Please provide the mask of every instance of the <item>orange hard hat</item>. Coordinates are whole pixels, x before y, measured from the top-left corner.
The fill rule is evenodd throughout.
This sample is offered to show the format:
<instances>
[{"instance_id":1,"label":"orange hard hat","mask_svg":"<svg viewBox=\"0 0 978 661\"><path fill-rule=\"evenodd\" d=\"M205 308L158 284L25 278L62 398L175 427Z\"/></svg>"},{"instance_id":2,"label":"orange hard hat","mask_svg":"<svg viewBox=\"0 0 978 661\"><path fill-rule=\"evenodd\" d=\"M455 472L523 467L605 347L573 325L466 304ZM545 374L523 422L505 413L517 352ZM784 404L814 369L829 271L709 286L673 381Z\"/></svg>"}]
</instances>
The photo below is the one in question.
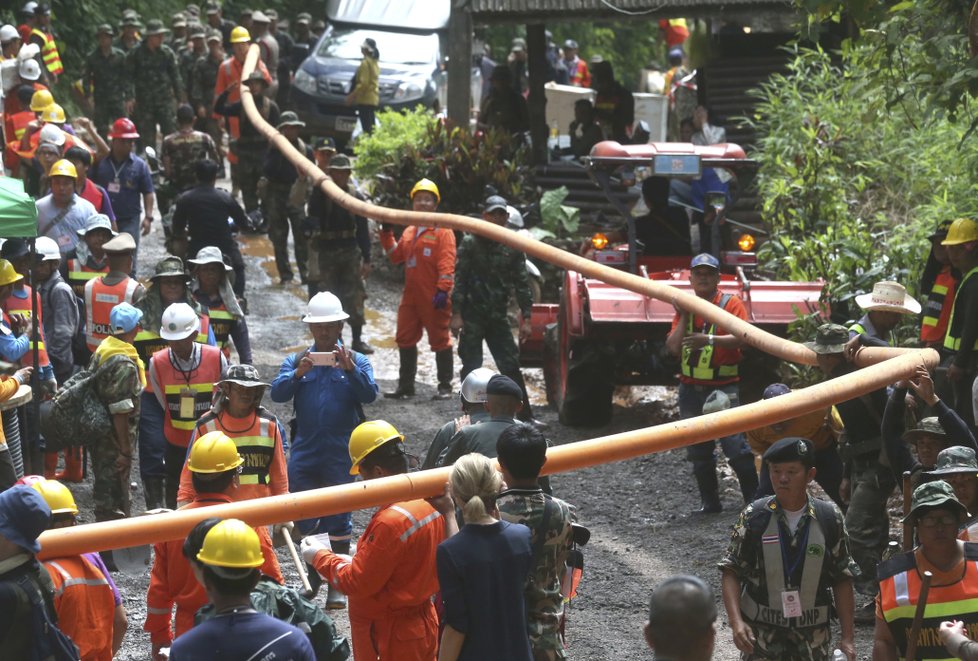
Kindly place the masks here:
<instances>
[{"instance_id":1,"label":"orange hard hat","mask_svg":"<svg viewBox=\"0 0 978 661\"><path fill-rule=\"evenodd\" d=\"M113 124L108 137L115 139L137 139L140 137L133 122L129 119L124 117L116 120Z\"/></svg>"}]
</instances>

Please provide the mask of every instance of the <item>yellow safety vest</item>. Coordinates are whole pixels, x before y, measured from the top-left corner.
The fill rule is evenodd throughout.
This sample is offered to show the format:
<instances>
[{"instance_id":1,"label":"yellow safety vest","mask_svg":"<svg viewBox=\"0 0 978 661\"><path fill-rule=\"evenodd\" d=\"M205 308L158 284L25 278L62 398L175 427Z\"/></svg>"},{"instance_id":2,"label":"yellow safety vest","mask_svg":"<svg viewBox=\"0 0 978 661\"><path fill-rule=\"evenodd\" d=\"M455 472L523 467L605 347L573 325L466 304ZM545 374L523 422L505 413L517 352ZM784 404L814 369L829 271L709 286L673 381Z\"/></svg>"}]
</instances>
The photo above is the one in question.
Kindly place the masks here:
<instances>
[{"instance_id":1,"label":"yellow safety vest","mask_svg":"<svg viewBox=\"0 0 978 661\"><path fill-rule=\"evenodd\" d=\"M951 309L948 325L947 333L944 340L944 348L954 351L960 351L961 337L953 335L955 324L956 307L958 296L957 293ZM962 279L957 291L960 293L964 288L965 284L972 275L978 272L978 266L968 272ZM973 349L978 351L978 339L977 337ZM961 333L961 328L956 331Z\"/></svg>"},{"instance_id":2,"label":"yellow safety vest","mask_svg":"<svg viewBox=\"0 0 978 661\"><path fill-rule=\"evenodd\" d=\"M54 75L60 75L64 71L57 46L53 37L35 27L30 33L39 37L43 42L41 49L41 56L47 70Z\"/></svg>"},{"instance_id":3,"label":"yellow safety vest","mask_svg":"<svg viewBox=\"0 0 978 661\"><path fill-rule=\"evenodd\" d=\"M698 359L694 361L692 348L683 345L681 363L681 371L684 376L692 379L704 381L712 381L737 377L739 364L712 366L714 345L707 345L700 349ZM693 321L694 317L690 313L687 323L687 334L694 333ZM719 308L724 309L731 296L727 294L723 294L719 302ZM705 332L712 335L716 335L716 324L712 324Z\"/></svg>"}]
</instances>

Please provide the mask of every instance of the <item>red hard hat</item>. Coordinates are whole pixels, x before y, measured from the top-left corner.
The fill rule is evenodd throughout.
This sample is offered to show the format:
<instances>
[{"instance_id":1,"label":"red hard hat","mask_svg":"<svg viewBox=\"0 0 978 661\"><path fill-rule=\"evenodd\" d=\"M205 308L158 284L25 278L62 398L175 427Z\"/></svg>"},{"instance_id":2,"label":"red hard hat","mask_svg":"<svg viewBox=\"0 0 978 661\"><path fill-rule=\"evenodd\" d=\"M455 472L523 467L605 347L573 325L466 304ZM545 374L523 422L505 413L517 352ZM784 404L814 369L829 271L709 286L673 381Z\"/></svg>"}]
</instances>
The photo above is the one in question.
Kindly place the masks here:
<instances>
[{"instance_id":1,"label":"red hard hat","mask_svg":"<svg viewBox=\"0 0 978 661\"><path fill-rule=\"evenodd\" d=\"M129 119L124 117L116 120L113 124L109 134L109 138L120 139L137 139L140 137L133 122Z\"/></svg>"}]
</instances>

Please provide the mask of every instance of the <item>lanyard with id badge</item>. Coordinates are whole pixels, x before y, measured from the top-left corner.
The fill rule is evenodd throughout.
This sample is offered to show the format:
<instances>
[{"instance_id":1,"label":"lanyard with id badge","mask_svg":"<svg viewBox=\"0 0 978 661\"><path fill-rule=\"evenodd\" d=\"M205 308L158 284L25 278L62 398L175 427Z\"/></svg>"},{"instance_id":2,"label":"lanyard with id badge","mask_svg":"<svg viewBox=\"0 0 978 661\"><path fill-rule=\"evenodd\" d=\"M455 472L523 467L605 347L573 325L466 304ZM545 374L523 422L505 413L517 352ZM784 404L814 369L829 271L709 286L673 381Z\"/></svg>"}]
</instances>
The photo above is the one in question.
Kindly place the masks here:
<instances>
[{"instance_id":1,"label":"lanyard with id badge","mask_svg":"<svg viewBox=\"0 0 978 661\"><path fill-rule=\"evenodd\" d=\"M113 160L109 158L110 165L113 169L114 173L113 181L109 182L106 189L109 193L117 193L121 192L121 185L120 176L126 166L127 161L124 161L121 166L117 168Z\"/></svg>"},{"instance_id":2,"label":"lanyard with id badge","mask_svg":"<svg viewBox=\"0 0 978 661\"><path fill-rule=\"evenodd\" d=\"M183 370L178 364L173 353L172 349L169 349L169 356L171 363L174 367L181 375L187 384L179 390L179 397L178 418L186 420L191 420L195 419L196 393L190 386L190 381L195 368L188 371ZM196 352L196 346L192 355L192 361Z\"/></svg>"},{"instance_id":3,"label":"lanyard with id badge","mask_svg":"<svg viewBox=\"0 0 978 661\"><path fill-rule=\"evenodd\" d=\"M782 610L785 618L802 617L802 607L799 588L791 589L791 578L795 573L799 565L805 558L811 524L805 526L803 537L797 549L796 557L792 559L789 554L790 540L783 539L779 528L779 544L781 552L785 579L785 588L781 593Z\"/></svg>"}]
</instances>

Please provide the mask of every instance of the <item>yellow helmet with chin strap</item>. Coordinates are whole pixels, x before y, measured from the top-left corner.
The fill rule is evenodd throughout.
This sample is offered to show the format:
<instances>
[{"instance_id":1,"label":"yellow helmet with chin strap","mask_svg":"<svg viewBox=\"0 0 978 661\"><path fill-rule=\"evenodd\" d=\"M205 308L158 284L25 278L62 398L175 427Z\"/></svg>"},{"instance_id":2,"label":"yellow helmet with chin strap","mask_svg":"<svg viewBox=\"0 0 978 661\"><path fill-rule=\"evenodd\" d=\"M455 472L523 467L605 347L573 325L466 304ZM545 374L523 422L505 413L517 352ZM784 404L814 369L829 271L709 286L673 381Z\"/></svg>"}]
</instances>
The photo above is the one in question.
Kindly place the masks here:
<instances>
[{"instance_id":1,"label":"yellow helmet with chin strap","mask_svg":"<svg viewBox=\"0 0 978 661\"><path fill-rule=\"evenodd\" d=\"M432 181L424 177L415 184L410 193L410 197L413 201L414 196L420 191L426 191L432 193L436 197L436 201L440 204L440 193L436 184Z\"/></svg>"},{"instance_id":2,"label":"yellow helmet with chin strap","mask_svg":"<svg viewBox=\"0 0 978 661\"><path fill-rule=\"evenodd\" d=\"M0 259L0 287L12 284L22 279L22 275L16 271L11 262L5 259Z\"/></svg>"}]
</instances>

